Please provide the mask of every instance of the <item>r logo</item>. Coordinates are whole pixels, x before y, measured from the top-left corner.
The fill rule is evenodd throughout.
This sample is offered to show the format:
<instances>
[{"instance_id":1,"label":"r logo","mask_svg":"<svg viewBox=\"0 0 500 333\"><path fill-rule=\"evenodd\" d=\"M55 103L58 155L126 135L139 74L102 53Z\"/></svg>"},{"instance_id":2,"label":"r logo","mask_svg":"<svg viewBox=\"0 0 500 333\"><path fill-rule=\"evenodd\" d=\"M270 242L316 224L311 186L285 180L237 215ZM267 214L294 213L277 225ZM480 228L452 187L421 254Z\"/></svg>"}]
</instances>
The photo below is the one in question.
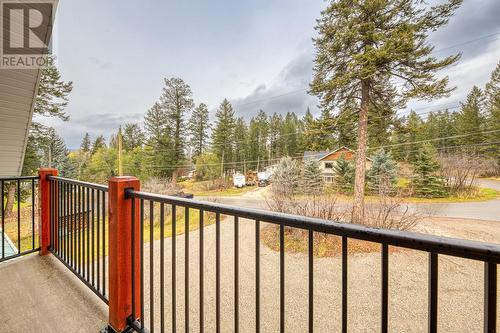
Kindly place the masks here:
<instances>
[{"instance_id":1,"label":"r logo","mask_svg":"<svg viewBox=\"0 0 500 333\"><path fill-rule=\"evenodd\" d=\"M3 53L5 55L21 55L44 54L48 53L48 41L50 33L53 11L53 4L49 2L42 3L36 2L27 2L19 1L17 2L2 2Z\"/></svg>"}]
</instances>

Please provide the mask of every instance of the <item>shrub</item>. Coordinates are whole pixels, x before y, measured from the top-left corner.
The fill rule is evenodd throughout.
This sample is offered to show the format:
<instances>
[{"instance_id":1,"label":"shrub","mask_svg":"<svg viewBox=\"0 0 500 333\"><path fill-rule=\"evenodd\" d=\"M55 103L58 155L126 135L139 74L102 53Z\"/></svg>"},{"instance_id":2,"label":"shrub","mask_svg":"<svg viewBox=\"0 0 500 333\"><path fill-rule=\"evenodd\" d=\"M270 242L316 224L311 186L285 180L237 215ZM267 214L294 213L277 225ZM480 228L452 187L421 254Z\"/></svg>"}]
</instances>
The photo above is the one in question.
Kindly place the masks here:
<instances>
[{"instance_id":1,"label":"shrub","mask_svg":"<svg viewBox=\"0 0 500 333\"><path fill-rule=\"evenodd\" d=\"M353 192L354 185L354 181L355 169L352 163L346 160L343 155L335 162L333 167L335 174L335 186L339 192L349 194Z\"/></svg>"},{"instance_id":2,"label":"shrub","mask_svg":"<svg viewBox=\"0 0 500 333\"><path fill-rule=\"evenodd\" d=\"M414 173L412 180L412 185L415 195L421 197L431 198L444 197L448 195L446 184L443 178L435 174L441 169L435 158L435 153L432 151L430 146L425 146L424 148L420 149L413 163Z\"/></svg>"},{"instance_id":3,"label":"shrub","mask_svg":"<svg viewBox=\"0 0 500 333\"><path fill-rule=\"evenodd\" d=\"M323 180L321 172L319 165L319 161L311 159L312 160L307 160L304 164L303 180L302 185L304 194L309 194L316 195L321 193L323 189Z\"/></svg>"},{"instance_id":4,"label":"shrub","mask_svg":"<svg viewBox=\"0 0 500 333\"><path fill-rule=\"evenodd\" d=\"M380 149L376 153L373 157L372 165L367 174L368 184L369 190L379 194L385 194L392 193L397 182L397 166L395 162L392 158L390 153Z\"/></svg>"},{"instance_id":5,"label":"shrub","mask_svg":"<svg viewBox=\"0 0 500 333\"><path fill-rule=\"evenodd\" d=\"M196 176L196 180L212 180L217 178L221 176L220 171L221 167L220 166L220 161L217 155L212 153L204 153L196 158L195 171Z\"/></svg>"},{"instance_id":6,"label":"shrub","mask_svg":"<svg viewBox=\"0 0 500 333\"><path fill-rule=\"evenodd\" d=\"M275 169L272 178L273 182L272 187L272 192L278 196L291 197L295 195L298 191L300 182L300 168L299 163L295 160L291 159L290 157L286 157L281 159Z\"/></svg>"}]
</instances>

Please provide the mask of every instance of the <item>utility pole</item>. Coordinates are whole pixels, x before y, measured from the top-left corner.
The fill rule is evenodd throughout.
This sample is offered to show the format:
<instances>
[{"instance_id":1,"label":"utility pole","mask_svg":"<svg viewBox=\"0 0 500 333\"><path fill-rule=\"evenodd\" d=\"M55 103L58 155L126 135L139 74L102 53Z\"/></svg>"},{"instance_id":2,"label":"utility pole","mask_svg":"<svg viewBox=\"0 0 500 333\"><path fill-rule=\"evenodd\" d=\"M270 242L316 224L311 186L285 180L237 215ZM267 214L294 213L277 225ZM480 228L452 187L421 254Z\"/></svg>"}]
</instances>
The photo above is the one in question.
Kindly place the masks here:
<instances>
[{"instance_id":1,"label":"utility pole","mask_svg":"<svg viewBox=\"0 0 500 333\"><path fill-rule=\"evenodd\" d=\"M52 154L51 143L49 143L48 150L48 167L51 168L52 168L52 156L51 156Z\"/></svg>"},{"instance_id":2,"label":"utility pole","mask_svg":"<svg viewBox=\"0 0 500 333\"><path fill-rule=\"evenodd\" d=\"M122 162L123 164L122 153L122 135L121 126L119 127L118 136L118 174L119 176L123 176L123 169Z\"/></svg>"},{"instance_id":3,"label":"utility pole","mask_svg":"<svg viewBox=\"0 0 500 333\"><path fill-rule=\"evenodd\" d=\"M224 155L225 151L223 147L222 153L221 164L221 179L225 178L223 177L224 173Z\"/></svg>"},{"instance_id":4,"label":"utility pole","mask_svg":"<svg viewBox=\"0 0 500 333\"><path fill-rule=\"evenodd\" d=\"M257 168L257 172L259 172L260 158L260 140L261 132L259 128L258 141L258 151Z\"/></svg>"}]
</instances>

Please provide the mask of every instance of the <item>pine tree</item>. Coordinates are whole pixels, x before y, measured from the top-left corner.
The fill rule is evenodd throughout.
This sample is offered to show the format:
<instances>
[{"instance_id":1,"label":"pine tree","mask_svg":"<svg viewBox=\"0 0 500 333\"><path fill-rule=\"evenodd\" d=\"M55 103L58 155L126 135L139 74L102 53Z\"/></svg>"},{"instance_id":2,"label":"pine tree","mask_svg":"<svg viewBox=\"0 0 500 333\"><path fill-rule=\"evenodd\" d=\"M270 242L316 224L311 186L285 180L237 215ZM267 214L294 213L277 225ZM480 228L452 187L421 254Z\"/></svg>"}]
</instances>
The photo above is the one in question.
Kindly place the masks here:
<instances>
[{"instance_id":1,"label":"pine tree","mask_svg":"<svg viewBox=\"0 0 500 333\"><path fill-rule=\"evenodd\" d=\"M310 151L314 150L314 129L315 121L313 116L308 106L306 113L302 118L301 125L301 134L302 132L301 141L301 151Z\"/></svg>"},{"instance_id":2,"label":"pine tree","mask_svg":"<svg viewBox=\"0 0 500 333\"><path fill-rule=\"evenodd\" d=\"M220 160L223 165L224 170L229 169L225 162L231 162L233 159L233 144L232 139L234 135L234 123L235 125L234 112L232 106L228 100L224 99L220 105L216 113L216 119L214 128L212 134L212 139L213 151Z\"/></svg>"},{"instance_id":3,"label":"pine tree","mask_svg":"<svg viewBox=\"0 0 500 333\"><path fill-rule=\"evenodd\" d=\"M282 152L283 156L295 156L302 153L300 146L301 142L302 133L300 131L300 121L295 113L291 112L288 112L285 117L283 125L282 138L283 146L283 150Z\"/></svg>"},{"instance_id":4,"label":"pine tree","mask_svg":"<svg viewBox=\"0 0 500 333\"><path fill-rule=\"evenodd\" d=\"M415 195L421 197L433 198L440 197L444 197L447 195L447 191L444 180L435 173L441 168L435 158L435 153L431 145L425 145L418 153L415 160L412 164L414 169L414 174L412 180L412 185Z\"/></svg>"},{"instance_id":5,"label":"pine tree","mask_svg":"<svg viewBox=\"0 0 500 333\"><path fill-rule=\"evenodd\" d=\"M42 70L40 80L38 87L38 94L35 102L34 113L42 116L51 117L56 117L64 121L68 121L69 117L64 110L68 104L69 100L69 95L73 88L73 84L71 81L67 82L61 80L61 76L58 69L55 65L55 61L54 57L48 57L46 66L42 67Z\"/></svg>"},{"instance_id":6,"label":"pine tree","mask_svg":"<svg viewBox=\"0 0 500 333\"><path fill-rule=\"evenodd\" d=\"M491 131L500 130L500 62L499 62L493 72L492 72L490 81L486 85L485 89L486 105L486 115L487 129ZM486 134L486 138L490 144L486 146L485 152L489 156L495 159L500 166L500 131L496 131Z\"/></svg>"},{"instance_id":7,"label":"pine tree","mask_svg":"<svg viewBox=\"0 0 500 333\"><path fill-rule=\"evenodd\" d=\"M148 111L144 119L144 124L147 140L146 139L145 156L146 160L143 164L155 167L149 167L148 175L163 178L172 175L172 170L170 166L173 156L171 133L167 123L167 118L165 112L161 107L159 103L155 103Z\"/></svg>"},{"instance_id":8,"label":"pine tree","mask_svg":"<svg viewBox=\"0 0 500 333\"><path fill-rule=\"evenodd\" d=\"M236 170L246 173L247 169L247 165L248 143L248 130L244 120L242 117L241 117L236 120L234 127L233 139L234 147L233 165Z\"/></svg>"},{"instance_id":9,"label":"pine tree","mask_svg":"<svg viewBox=\"0 0 500 333\"><path fill-rule=\"evenodd\" d=\"M353 98L359 98L358 145L357 149L353 216L352 220L356 223L364 223L364 198L368 120L369 107L373 105L374 95L382 100L389 99L400 106L409 98L429 99L448 95L451 90L447 88L448 78L437 79L436 75L438 71L454 63L459 59L459 55L451 56L438 60L432 53L433 47L426 41L429 34L445 24L461 4L462 0L453 0L428 8L418 0L363 1L339 0L330 2L329 6L323 11L316 28L318 35L314 40L316 51L314 77L311 87L311 92L319 97L322 109L333 109ZM403 84L396 89L396 80Z\"/></svg>"},{"instance_id":10,"label":"pine tree","mask_svg":"<svg viewBox=\"0 0 500 333\"><path fill-rule=\"evenodd\" d=\"M123 145L123 149L127 151L131 151L137 148L142 147L145 141L145 135L144 133L138 124L130 123L125 124L122 136Z\"/></svg>"},{"instance_id":11,"label":"pine tree","mask_svg":"<svg viewBox=\"0 0 500 333\"><path fill-rule=\"evenodd\" d=\"M390 194L395 185L397 181L397 166L395 162L392 158L390 154L383 149L379 149L372 158L372 164L367 174L368 178L368 182L370 190L376 193L383 194Z\"/></svg>"},{"instance_id":12,"label":"pine tree","mask_svg":"<svg viewBox=\"0 0 500 333\"><path fill-rule=\"evenodd\" d=\"M173 146L172 149L172 166L173 170L172 175L172 181L175 182L177 178L177 167L183 163L185 158L185 151L186 132L184 129L185 117L187 113L191 112L194 105L193 101L191 88L180 78L171 78L169 79L164 79L165 86L160 97L160 104L165 113L166 122L171 134Z\"/></svg>"},{"instance_id":13,"label":"pine tree","mask_svg":"<svg viewBox=\"0 0 500 333\"><path fill-rule=\"evenodd\" d=\"M333 168L335 175L334 179L335 181L335 185L340 192L348 194L352 193L354 185L354 168L353 164L349 161L345 159L345 158L342 154L338 160L334 163Z\"/></svg>"},{"instance_id":14,"label":"pine tree","mask_svg":"<svg viewBox=\"0 0 500 333\"><path fill-rule=\"evenodd\" d=\"M93 156L99 149L106 148L106 141L103 135L99 135L95 140L92 146L91 153Z\"/></svg>"},{"instance_id":15,"label":"pine tree","mask_svg":"<svg viewBox=\"0 0 500 333\"><path fill-rule=\"evenodd\" d=\"M204 103L200 103L193 111L190 119L188 127L190 135L190 141L192 149L192 156L195 160L206 148L209 135L210 126L209 121L209 112L207 107Z\"/></svg>"},{"instance_id":16,"label":"pine tree","mask_svg":"<svg viewBox=\"0 0 500 333\"><path fill-rule=\"evenodd\" d=\"M80 148L80 150L86 153L90 152L92 143L91 142L90 136L89 133L85 133L85 135L82 141Z\"/></svg>"},{"instance_id":17,"label":"pine tree","mask_svg":"<svg viewBox=\"0 0 500 333\"><path fill-rule=\"evenodd\" d=\"M285 142L284 141L285 137L282 137L284 128L284 121L282 115L275 113L269 118L269 149L268 154L269 160L272 160L278 158L282 157ZM268 163L272 163L271 161Z\"/></svg>"},{"instance_id":18,"label":"pine tree","mask_svg":"<svg viewBox=\"0 0 500 333\"><path fill-rule=\"evenodd\" d=\"M484 143L486 136L480 133L484 129L485 121L482 111L484 106L484 97L482 92L478 87L474 86L468 95L465 103L461 103L461 109L457 116L457 127L458 131L461 135L466 134L472 134L470 135L464 136L458 139L459 145L467 145L466 149L475 145ZM477 150L477 147L473 148Z\"/></svg>"},{"instance_id":19,"label":"pine tree","mask_svg":"<svg viewBox=\"0 0 500 333\"><path fill-rule=\"evenodd\" d=\"M269 127L267 116L263 110L260 110L257 116L250 120L249 129L249 159L252 160L251 166L259 172L265 164L265 161L268 160L268 149Z\"/></svg>"},{"instance_id":20,"label":"pine tree","mask_svg":"<svg viewBox=\"0 0 500 333\"><path fill-rule=\"evenodd\" d=\"M322 174L320 168L319 161L312 159L308 159L304 164L303 180L302 187L305 194L317 195L322 193L323 187L323 179Z\"/></svg>"}]
</instances>

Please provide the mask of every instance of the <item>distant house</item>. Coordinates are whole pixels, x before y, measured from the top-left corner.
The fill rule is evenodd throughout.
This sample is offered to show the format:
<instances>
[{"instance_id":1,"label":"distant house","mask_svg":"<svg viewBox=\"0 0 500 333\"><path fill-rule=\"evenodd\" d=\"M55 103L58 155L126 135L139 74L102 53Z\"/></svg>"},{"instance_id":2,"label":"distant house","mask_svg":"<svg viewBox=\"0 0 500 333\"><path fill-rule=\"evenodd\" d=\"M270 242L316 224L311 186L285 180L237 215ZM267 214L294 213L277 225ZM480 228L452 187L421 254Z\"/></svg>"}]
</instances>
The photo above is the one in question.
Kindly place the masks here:
<instances>
[{"instance_id":1,"label":"distant house","mask_svg":"<svg viewBox=\"0 0 500 333\"><path fill-rule=\"evenodd\" d=\"M342 156L346 160L354 160L356 152L344 146L332 151L322 151L318 152L308 151L304 152L303 159L305 161L312 159L319 161L319 165L322 172L324 183L333 183L335 175L334 166L337 160ZM371 166L371 159L367 157L366 161L368 170Z\"/></svg>"}]
</instances>

